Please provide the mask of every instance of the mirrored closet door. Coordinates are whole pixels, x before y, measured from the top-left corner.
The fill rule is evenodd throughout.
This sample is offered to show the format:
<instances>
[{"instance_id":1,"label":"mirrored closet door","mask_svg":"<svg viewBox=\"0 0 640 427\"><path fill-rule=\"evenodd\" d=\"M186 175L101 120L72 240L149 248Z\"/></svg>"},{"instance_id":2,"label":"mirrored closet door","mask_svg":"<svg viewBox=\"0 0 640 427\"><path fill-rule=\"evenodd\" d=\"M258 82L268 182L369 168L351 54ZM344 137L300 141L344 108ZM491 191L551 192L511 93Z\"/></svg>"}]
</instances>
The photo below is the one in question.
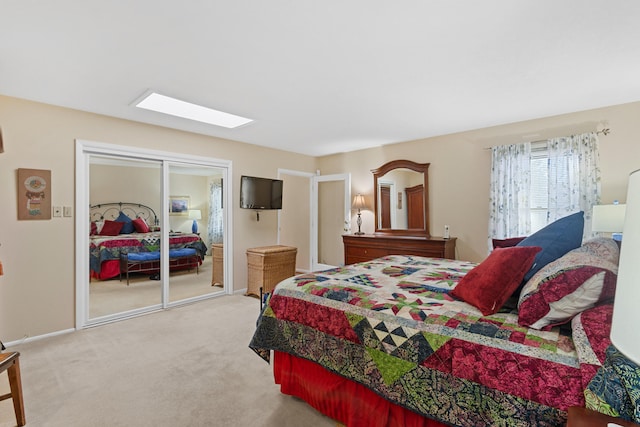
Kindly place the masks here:
<instances>
[{"instance_id":1,"label":"mirrored closet door","mask_svg":"<svg viewBox=\"0 0 640 427\"><path fill-rule=\"evenodd\" d=\"M231 270L225 266L229 264L231 220L225 207L229 205L231 190L230 175L231 163L227 161L82 141L77 141L76 160L76 271L76 328L82 328L194 301L231 293Z\"/></svg>"},{"instance_id":2,"label":"mirrored closet door","mask_svg":"<svg viewBox=\"0 0 640 427\"><path fill-rule=\"evenodd\" d=\"M223 183L224 169L212 167L171 163L169 167L169 246L170 250L169 263L169 302L175 302L222 291L224 286L224 222Z\"/></svg>"}]
</instances>

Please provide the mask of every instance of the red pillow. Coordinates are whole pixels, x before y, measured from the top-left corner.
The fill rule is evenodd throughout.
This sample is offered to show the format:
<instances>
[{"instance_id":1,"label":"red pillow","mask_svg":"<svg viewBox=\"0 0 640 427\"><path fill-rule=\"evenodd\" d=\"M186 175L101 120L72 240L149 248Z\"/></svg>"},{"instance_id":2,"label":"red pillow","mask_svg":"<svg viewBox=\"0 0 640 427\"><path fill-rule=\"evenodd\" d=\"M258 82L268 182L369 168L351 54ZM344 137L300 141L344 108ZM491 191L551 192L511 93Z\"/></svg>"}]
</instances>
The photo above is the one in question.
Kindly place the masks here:
<instances>
[{"instance_id":1,"label":"red pillow","mask_svg":"<svg viewBox=\"0 0 640 427\"><path fill-rule=\"evenodd\" d=\"M516 246L519 243L527 237L522 236L524 237L515 237L504 239L492 239L492 244L494 249L497 248L503 248Z\"/></svg>"},{"instance_id":2,"label":"red pillow","mask_svg":"<svg viewBox=\"0 0 640 427\"><path fill-rule=\"evenodd\" d=\"M97 224L95 222L91 222L90 225L90 235L94 235L98 234Z\"/></svg>"},{"instance_id":3,"label":"red pillow","mask_svg":"<svg viewBox=\"0 0 640 427\"><path fill-rule=\"evenodd\" d=\"M485 316L496 313L500 309L521 283L525 274L529 271L537 253L541 251L540 247L517 246L513 247L494 249L486 259L463 277L450 294L455 297L477 307Z\"/></svg>"},{"instance_id":4,"label":"red pillow","mask_svg":"<svg viewBox=\"0 0 640 427\"><path fill-rule=\"evenodd\" d=\"M113 221L109 220L105 220L102 229L99 234L105 236L114 236L119 235L124 223L122 222Z\"/></svg>"},{"instance_id":5,"label":"red pillow","mask_svg":"<svg viewBox=\"0 0 640 427\"><path fill-rule=\"evenodd\" d=\"M146 222L143 218L138 217L132 221L132 223L135 229L138 233L148 233L150 230Z\"/></svg>"}]
</instances>

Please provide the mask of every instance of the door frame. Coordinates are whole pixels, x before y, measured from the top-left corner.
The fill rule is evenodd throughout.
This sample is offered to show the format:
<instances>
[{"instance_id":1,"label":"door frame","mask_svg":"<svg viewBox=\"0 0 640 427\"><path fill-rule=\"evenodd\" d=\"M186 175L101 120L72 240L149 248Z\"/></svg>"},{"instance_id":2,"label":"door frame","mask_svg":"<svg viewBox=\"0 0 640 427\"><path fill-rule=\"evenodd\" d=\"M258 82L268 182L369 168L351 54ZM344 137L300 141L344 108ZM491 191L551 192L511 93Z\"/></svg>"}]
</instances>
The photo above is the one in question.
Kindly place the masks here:
<instances>
[{"instance_id":1,"label":"door frame","mask_svg":"<svg viewBox=\"0 0 640 427\"><path fill-rule=\"evenodd\" d=\"M341 174L319 175L314 175L312 178L312 235L311 247L312 259L311 267L313 271L323 270L338 267L332 265L322 264L318 261L319 257L318 250L318 211L320 202L318 184L322 182L344 181L344 224L343 231L345 232L350 229L351 219L351 173L343 173Z\"/></svg>"},{"instance_id":2,"label":"door frame","mask_svg":"<svg viewBox=\"0 0 640 427\"><path fill-rule=\"evenodd\" d=\"M340 181L343 180L345 184L345 198L344 202L345 210L345 227L343 231L349 231L351 222L351 177L350 173L341 174L321 175L319 170L315 173L285 169L278 169L278 179L282 174L306 177L309 179L310 191L310 222L311 226L309 231L310 235L310 241L309 255L310 253L309 265L312 271L331 268L335 266L318 263L318 217L319 201L318 182ZM278 211L278 232L277 241L280 245L280 214Z\"/></svg>"},{"instance_id":3,"label":"door frame","mask_svg":"<svg viewBox=\"0 0 640 427\"><path fill-rule=\"evenodd\" d=\"M231 207L232 183L232 162L227 160L119 145L76 139L75 154L76 161L75 170L75 184L76 188L75 201L76 208L75 223L76 308L75 321L76 329L81 329L130 317L221 295L231 294L233 290L233 266L231 262L233 253L232 216L229 209L223 210L224 222L224 290L215 294L209 294L170 303L168 298L169 276L168 272L169 266L168 251L161 251L161 276L162 296L160 304L101 317L94 320L89 320L89 239L88 226L90 222L89 212L90 190L89 181L90 155L103 155L138 160L150 160L162 162L161 210L169 213L169 198L166 192L169 182L169 165L178 163L221 168L225 170L224 175L223 204ZM162 247L168 248L169 215L162 214L161 243Z\"/></svg>"}]
</instances>

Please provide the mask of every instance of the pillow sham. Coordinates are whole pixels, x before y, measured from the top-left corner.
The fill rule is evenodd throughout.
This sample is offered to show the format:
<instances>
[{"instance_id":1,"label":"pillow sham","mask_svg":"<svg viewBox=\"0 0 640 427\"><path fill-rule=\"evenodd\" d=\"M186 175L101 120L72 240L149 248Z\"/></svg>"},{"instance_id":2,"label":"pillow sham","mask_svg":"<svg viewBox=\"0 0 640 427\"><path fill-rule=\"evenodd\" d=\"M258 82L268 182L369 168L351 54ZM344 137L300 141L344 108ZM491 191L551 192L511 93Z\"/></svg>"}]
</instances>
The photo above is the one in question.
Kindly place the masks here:
<instances>
[{"instance_id":1,"label":"pillow sham","mask_svg":"<svg viewBox=\"0 0 640 427\"><path fill-rule=\"evenodd\" d=\"M536 257L530 271L525 274L524 281L529 281L533 276L537 272L547 264L559 258L571 250L579 247L582 243L584 224L584 212L581 211L557 220L518 243L517 246L538 246L542 248Z\"/></svg>"},{"instance_id":2,"label":"pillow sham","mask_svg":"<svg viewBox=\"0 0 640 427\"><path fill-rule=\"evenodd\" d=\"M113 221L109 220L105 220L102 228L98 235L107 236L115 236L119 235L124 224L123 222Z\"/></svg>"},{"instance_id":3,"label":"pillow sham","mask_svg":"<svg viewBox=\"0 0 640 427\"><path fill-rule=\"evenodd\" d=\"M516 246L507 248L497 248L481 263L466 274L449 294L468 303L479 309L484 316L496 313L504 304L520 284L526 272L530 269L536 255L542 249L538 247L529 247Z\"/></svg>"},{"instance_id":4,"label":"pillow sham","mask_svg":"<svg viewBox=\"0 0 640 427\"><path fill-rule=\"evenodd\" d=\"M148 233L150 230L148 225L144 219L140 217L139 217L131 221L134 227L136 232L141 233Z\"/></svg>"},{"instance_id":5,"label":"pillow sham","mask_svg":"<svg viewBox=\"0 0 640 427\"><path fill-rule=\"evenodd\" d=\"M538 329L564 323L570 320L576 315L600 303L614 299L618 268L619 250L616 242L609 238L596 238L588 241L580 247L569 252L557 260L550 263L542 269L523 287L518 304L518 321L520 325Z\"/></svg>"},{"instance_id":6,"label":"pillow sham","mask_svg":"<svg viewBox=\"0 0 640 427\"><path fill-rule=\"evenodd\" d=\"M123 234L129 234L134 232L135 230L134 226L131 219L124 212L120 212L119 216L115 219L116 222L120 222L123 223L123 226L120 233Z\"/></svg>"},{"instance_id":7,"label":"pillow sham","mask_svg":"<svg viewBox=\"0 0 640 427\"><path fill-rule=\"evenodd\" d=\"M492 245L493 249L500 248L511 247L515 246L520 242L526 238L527 237L511 237L513 238L499 239L492 239Z\"/></svg>"}]
</instances>

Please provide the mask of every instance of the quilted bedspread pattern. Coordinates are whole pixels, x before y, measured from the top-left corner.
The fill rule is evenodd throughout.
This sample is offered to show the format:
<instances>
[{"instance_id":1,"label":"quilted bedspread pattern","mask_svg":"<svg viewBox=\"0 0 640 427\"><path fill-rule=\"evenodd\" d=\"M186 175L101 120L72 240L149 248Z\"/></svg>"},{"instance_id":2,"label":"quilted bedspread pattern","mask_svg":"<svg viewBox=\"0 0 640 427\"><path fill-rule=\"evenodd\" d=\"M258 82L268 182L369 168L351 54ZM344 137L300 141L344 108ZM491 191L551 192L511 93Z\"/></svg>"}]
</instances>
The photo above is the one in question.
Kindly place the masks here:
<instances>
[{"instance_id":1,"label":"quilted bedspread pattern","mask_svg":"<svg viewBox=\"0 0 640 427\"><path fill-rule=\"evenodd\" d=\"M518 326L517 313L505 310L485 318L475 307L450 297L449 292L475 264L463 261L404 256L390 256L373 261L290 278L278 285L261 315L250 347L268 362L271 349L284 352L318 363L333 372L365 385L388 400L436 420L458 426L564 426L567 407L576 405L584 406L583 389L600 365L598 358L581 359L581 354L592 354L588 330L572 338L570 326L542 331Z\"/></svg>"},{"instance_id":2,"label":"quilted bedspread pattern","mask_svg":"<svg viewBox=\"0 0 640 427\"><path fill-rule=\"evenodd\" d=\"M148 233L141 233L123 234L116 236L91 236L90 241L90 269L98 274L101 270L101 265L103 261L112 260L119 260L121 253L155 252L159 250L161 238L159 232L150 232ZM195 234L175 234L171 233L169 239L170 249L191 248L195 249L202 260L207 250L206 246L199 236Z\"/></svg>"}]
</instances>

